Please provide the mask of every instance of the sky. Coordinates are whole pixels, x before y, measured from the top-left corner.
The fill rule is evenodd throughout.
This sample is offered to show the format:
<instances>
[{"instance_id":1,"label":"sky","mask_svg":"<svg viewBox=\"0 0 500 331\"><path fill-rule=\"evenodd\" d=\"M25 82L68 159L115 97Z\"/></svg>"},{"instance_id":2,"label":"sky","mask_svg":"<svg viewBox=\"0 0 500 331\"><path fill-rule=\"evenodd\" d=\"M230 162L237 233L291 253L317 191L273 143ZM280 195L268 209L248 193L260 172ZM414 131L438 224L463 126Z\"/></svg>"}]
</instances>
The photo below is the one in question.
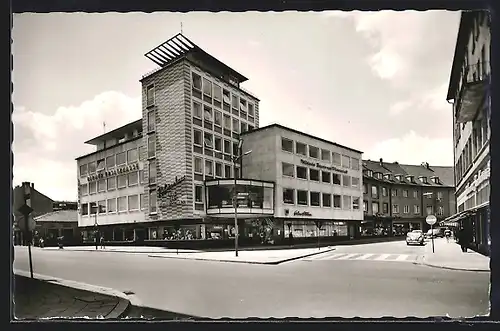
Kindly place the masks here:
<instances>
[{"instance_id":1,"label":"sky","mask_svg":"<svg viewBox=\"0 0 500 331\"><path fill-rule=\"evenodd\" d=\"M446 94L461 13L452 11L358 12L326 11L322 12L242 13L115 13L93 14L82 13L14 14L12 35L13 43L14 162L13 186L25 181L33 182L37 190L55 200L77 200L77 166L74 158L95 151L95 146L83 144L87 140L104 132L103 121L109 130L141 118L141 76L157 67L143 54L180 32L182 22L183 34L206 51L250 79L241 86L260 98L260 126L277 123L362 151L364 159L411 164L453 165L452 122L452 106L447 103Z\"/></svg>"}]
</instances>

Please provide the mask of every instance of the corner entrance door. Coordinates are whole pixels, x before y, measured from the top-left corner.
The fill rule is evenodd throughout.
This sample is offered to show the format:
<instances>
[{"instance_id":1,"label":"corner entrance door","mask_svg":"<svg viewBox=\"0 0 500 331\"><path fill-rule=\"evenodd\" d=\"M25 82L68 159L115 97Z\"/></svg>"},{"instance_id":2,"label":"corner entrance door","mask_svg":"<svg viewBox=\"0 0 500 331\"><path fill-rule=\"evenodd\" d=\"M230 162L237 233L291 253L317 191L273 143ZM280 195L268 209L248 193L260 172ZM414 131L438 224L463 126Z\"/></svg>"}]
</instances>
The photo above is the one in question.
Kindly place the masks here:
<instances>
[{"instance_id":1,"label":"corner entrance door","mask_svg":"<svg viewBox=\"0 0 500 331\"><path fill-rule=\"evenodd\" d=\"M135 241L140 244L144 243L145 237L145 229L135 229Z\"/></svg>"}]
</instances>

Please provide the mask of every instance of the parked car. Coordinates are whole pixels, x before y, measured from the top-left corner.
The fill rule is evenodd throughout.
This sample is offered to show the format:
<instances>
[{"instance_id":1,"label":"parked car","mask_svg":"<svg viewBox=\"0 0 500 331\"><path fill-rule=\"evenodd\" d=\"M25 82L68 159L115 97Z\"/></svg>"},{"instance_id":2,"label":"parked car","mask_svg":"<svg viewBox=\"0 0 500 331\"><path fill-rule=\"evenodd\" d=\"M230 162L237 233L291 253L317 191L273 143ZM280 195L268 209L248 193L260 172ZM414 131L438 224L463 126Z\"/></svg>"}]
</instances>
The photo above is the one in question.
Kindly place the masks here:
<instances>
[{"instance_id":1,"label":"parked car","mask_svg":"<svg viewBox=\"0 0 500 331\"><path fill-rule=\"evenodd\" d=\"M417 244L420 245L424 245L424 235L422 231L423 230L414 230L412 231L407 233L406 240L407 245Z\"/></svg>"},{"instance_id":2,"label":"parked car","mask_svg":"<svg viewBox=\"0 0 500 331\"><path fill-rule=\"evenodd\" d=\"M438 228L436 229L429 229L426 234L425 237L428 238L435 238L439 237L443 238L444 236L444 231L441 230L443 229Z\"/></svg>"}]
</instances>

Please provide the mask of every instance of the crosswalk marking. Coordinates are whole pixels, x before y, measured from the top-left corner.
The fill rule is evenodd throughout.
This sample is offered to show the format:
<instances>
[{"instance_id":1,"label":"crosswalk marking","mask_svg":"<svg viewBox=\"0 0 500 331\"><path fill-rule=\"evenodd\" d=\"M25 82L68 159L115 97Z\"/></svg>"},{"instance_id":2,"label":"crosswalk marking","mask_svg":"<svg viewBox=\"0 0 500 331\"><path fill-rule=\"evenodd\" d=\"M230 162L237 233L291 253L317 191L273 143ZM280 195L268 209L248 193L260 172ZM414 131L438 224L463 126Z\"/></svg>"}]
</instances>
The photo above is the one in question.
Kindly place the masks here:
<instances>
[{"instance_id":1,"label":"crosswalk marking","mask_svg":"<svg viewBox=\"0 0 500 331\"><path fill-rule=\"evenodd\" d=\"M378 257L374 259L378 261L379 261L387 259L390 255L391 254L382 254Z\"/></svg>"},{"instance_id":2,"label":"crosswalk marking","mask_svg":"<svg viewBox=\"0 0 500 331\"><path fill-rule=\"evenodd\" d=\"M403 261L407 259L408 255L404 254L399 255L396 259L396 261Z\"/></svg>"},{"instance_id":3,"label":"crosswalk marking","mask_svg":"<svg viewBox=\"0 0 500 331\"><path fill-rule=\"evenodd\" d=\"M413 262L417 259L417 255L399 254L393 254L371 253L324 253L304 258L303 260L310 261L345 261L349 260L354 261L366 261L389 262Z\"/></svg>"},{"instance_id":4,"label":"crosswalk marking","mask_svg":"<svg viewBox=\"0 0 500 331\"><path fill-rule=\"evenodd\" d=\"M354 254L348 254L338 258L337 260L344 260L349 259L357 255L360 255L356 253Z\"/></svg>"},{"instance_id":5,"label":"crosswalk marking","mask_svg":"<svg viewBox=\"0 0 500 331\"><path fill-rule=\"evenodd\" d=\"M364 260L374 255L375 254L365 254L361 256L356 258L355 260Z\"/></svg>"}]
</instances>

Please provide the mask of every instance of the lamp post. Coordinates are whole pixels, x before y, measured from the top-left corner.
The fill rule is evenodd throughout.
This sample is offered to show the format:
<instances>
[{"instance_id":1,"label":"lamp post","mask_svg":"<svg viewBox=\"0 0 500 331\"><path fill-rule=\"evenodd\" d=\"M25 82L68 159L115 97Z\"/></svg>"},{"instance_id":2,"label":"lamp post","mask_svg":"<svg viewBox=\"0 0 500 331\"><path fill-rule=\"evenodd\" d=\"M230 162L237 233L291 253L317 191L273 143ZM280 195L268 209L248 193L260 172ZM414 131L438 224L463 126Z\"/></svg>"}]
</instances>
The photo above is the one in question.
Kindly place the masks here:
<instances>
[{"instance_id":1,"label":"lamp post","mask_svg":"<svg viewBox=\"0 0 500 331\"><path fill-rule=\"evenodd\" d=\"M238 143L238 149L237 151L238 155L236 155L232 156L233 170L234 183L233 194L234 216L235 234L235 256L238 257L238 242L239 232L238 227L237 206L238 208L237 201L237 192L236 188L237 184L236 171L236 162L240 160L244 156L249 154L252 152L251 150L241 154L241 148L243 143L244 142L240 139Z\"/></svg>"},{"instance_id":2,"label":"lamp post","mask_svg":"<svg viewBox=\"0 0 500 331\"><path fill-rule=\"evenodd\" d=\"M98 221L97 219L98 205L96 201L95 208L95 212L94 216L95 220L94 226L95 226L94 232L95 248L97 251L98 249Z\"/></svg>"}]
</instances>

